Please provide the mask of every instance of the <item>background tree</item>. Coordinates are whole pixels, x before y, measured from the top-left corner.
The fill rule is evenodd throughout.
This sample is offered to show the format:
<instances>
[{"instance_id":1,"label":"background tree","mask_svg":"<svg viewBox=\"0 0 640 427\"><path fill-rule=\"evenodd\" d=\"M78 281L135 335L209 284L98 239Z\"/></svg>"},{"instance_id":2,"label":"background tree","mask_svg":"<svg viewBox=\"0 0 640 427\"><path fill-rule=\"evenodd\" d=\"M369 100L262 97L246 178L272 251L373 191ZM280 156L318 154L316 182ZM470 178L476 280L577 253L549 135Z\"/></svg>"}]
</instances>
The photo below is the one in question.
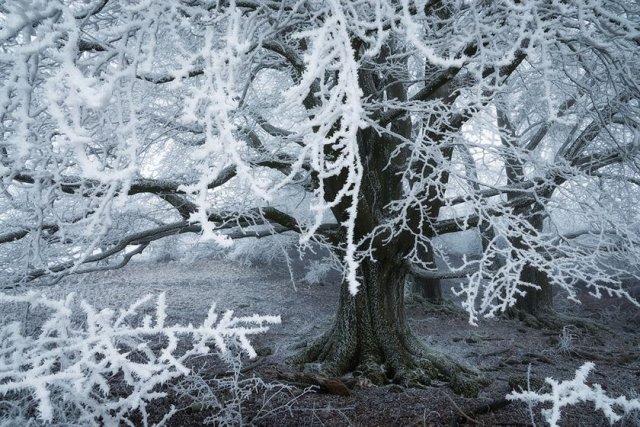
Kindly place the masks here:
<instances>
[{"instance_id":1,"label":"background tree","mask_svg":"<svg viewBox=\"0 0 640 427\"><path fill-rule=\"evenodd\" d=\"M575 284L583 280L597 296L603 291L629 298L621 283L638 254L636 191L638 130L638 87L633 70L638 69L638 7L627 2L473 1L236 1L90 2L21 0L0 6L0 71L3 75L0 97L2 200L2 254L6 281L13 285L35 281L45 284L69 274L122 266L159 238L190 232L225 248L235 238L292 232L300 234L300 245L321 244L334 250L343 262L344 280L335 325L301 354L299 361L319 361L336 374L358 368L375 380L424 381L443 376L464 389L462 369L443 356L430 352L412 334L405 320L403 289L409 271L428 279L468 274L458 291L472 321L501 312L538 286L560 285L575 299ZM445 273L433 269L434 237L475 227L486 230L483 255Z\"/></svg>"}]
</instances>

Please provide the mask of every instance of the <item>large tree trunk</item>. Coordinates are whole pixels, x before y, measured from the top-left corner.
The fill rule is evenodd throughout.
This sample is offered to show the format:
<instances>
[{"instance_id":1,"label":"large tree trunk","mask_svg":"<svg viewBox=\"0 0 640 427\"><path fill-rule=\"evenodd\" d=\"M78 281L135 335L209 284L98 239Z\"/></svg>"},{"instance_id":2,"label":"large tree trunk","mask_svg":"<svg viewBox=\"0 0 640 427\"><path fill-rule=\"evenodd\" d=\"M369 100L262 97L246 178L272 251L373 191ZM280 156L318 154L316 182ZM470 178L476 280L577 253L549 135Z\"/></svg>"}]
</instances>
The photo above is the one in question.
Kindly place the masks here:
<instances>
[{"instance_id":1,"label":"large tree trunk","mask_svg":"<svg viewBox=\"0 0 640 427\"><path fill-rule=\"evenodd\" d=\"M334 325L328 332L306 349L296 358L296 362L323 362L323 368L329 375L341 375L348 372L357 371L375 383L383 383L389 380L399 383L418 383L427 384L434 379L449 381L453 390L466 395L477 395L479 384L477 374L461 366L442 355L429 351L411 331L405 318L404 285L408 270L399 254L387 253L376 261L366 260L361 263L361 285L356 296L350 296L346 282L342 285L340 302Z\"/></svg>"},{"instance_id":2,"label":"large tree trunk","mask_svg":"<svg viewBox=\"0 0 640 427\"><path fill-rule=\"evenodd\" d=\"M404 143L414 137L413 124L410 115L401 115L388 123L391 134L372 127L358 130L357 138L362 164L363 183L357 198L358 212L354 230L355 240L370 239L368 247L376 260L362 259L358 272L360 286L355 296L350 294L346 282L342 286L339 307L334 324L330 330L298 355L295 360L302 363L320 363L325 371L334 375L357 371L378 384L387 381L428 383L434 379L449 381L455 391L468 395L476 394L479 387L478 375L442 355L430 351L412 333L405 319L404 288L409 269L405 259L412 249L417 235L434 234L426 230L421 219L427 209L427 216L436 221L442 202L442 188L448 181L448 172L442 170L440 157L446 160L451 158L454 145L438 147L440 143L446 140L454 125L459 129L465 120L458 120L452 125L442 126L438 114L428 118L429 130L426 136L435 150L440 150L440 156L430 156L422 172L427 176L440 171L438 182L423 189L420 197L429 202L427 206L416 204L411 206L406 219L408 230L396 235L373 232L388 221L390 203L398 200L405 194L407 182L403 178L411 153ZM406 86L395 72L383 73L365 67L359 70L359 84L365 96L379 97L386 102L392 100L404 102L408 99ZM451 89L448 84L455 77L454 73L423 96L439 100L445 105L453 104L459 92ZM326 201L333 202L342 189L346 176L329 177L323 180ZM332 211L337 221L343 225L350 219L348 215L351 200L344 200L333 205ZM392 40L384 46L375 61L381 64L389 63L388 57L402 51ZM399 67L408 67L401 59L394 59ZM422 168L417 159L410 167ZM327 156L332 155L330 146L326 146ZM437 94L436 88L443 89L444 94Z\"/></svg>"}]
</instances>

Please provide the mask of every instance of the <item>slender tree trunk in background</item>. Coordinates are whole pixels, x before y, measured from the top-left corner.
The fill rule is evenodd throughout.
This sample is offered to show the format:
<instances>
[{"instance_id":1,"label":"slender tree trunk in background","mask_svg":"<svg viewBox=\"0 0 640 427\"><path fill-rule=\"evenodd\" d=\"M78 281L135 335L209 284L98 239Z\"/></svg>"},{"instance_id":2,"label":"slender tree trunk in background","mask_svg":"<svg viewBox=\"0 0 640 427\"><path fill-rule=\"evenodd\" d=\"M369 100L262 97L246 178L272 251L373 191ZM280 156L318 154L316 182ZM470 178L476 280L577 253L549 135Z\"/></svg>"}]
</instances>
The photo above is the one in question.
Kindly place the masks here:
<instances>
[{"instance_id":1,"label":"slender tree trunk in background","mask_svg":"<svg viewBox=\"0 0 640 427\"><path fill-rule=\"evenodd\" d=\"M523 269L520 276L521 281L538 285L541 289L536 289L530 288L526 290L526 295L519 297L513 308L535 316L543 315L552 311L553 301L552 289L547 274L527 264Z\"/></svg>"},{"instance_id":2,"label":"slender tree trunk in background","mask_svg":"<svg viewBox=\"0 0 640 427\"><path fill-rule=\"evenodd\" d=\"M520 280L524 282L534 284L540 287L540 289L531 288L527 288L525 296L519 296L512 309L507 312L512 316L517 316L523 312L534 316L538 316L552 311L553 299L552 288L546 273L530 265L526 265L523 269L520 275ZM490 225L485 225L484 223L479 226L481 235L483 251L486 251L490 241L494 236L494 232ZM496 272L504 263L504 259L494 259L490 268ZM536 229L539 231L542 229L542 217L540 219ZM522 247L522 243L513 241L512 244Z\"/></svg>"},{"instance_id":3,"label":"slender tree trunk in background","mask_svg":"<svg viewBox=\"0 0 640 427\"><path fill-rule=\"evenodd\" d=\"M509 316L516 317L524 313L537 317L549 313L553 310L553 297L552 288L546 273L531 265L526 265L520 274L520 281L536 285L540 288L527 287L525 295L517 297L516 302L508 312ZM486 251L492 232L491 227L481 228L483 251ZM498 270L505 260L494 259L492 265L492 270ZM521 241L513 241L510 243L517 247L524 247ZM540 226L535 229L539 231L542 229L542 222L540 219Z\"/></svg>"},{"instance_id":4,"label":"slender tree trunk in background","mask_svg":"<svg viewBox=\"0 0 640 427\"><path fill-rule=\"evenodd\" d=\"M518 297L517 301L511 313L516 316L519 312L533 315L535 318L553 312L553 297L552 288L546 273L530 265L526 265L520 275L520 281L537 285L540 289L528 288L525 295ZM540 204L536 203L530 208L529 212L523 213L533 228L537 231L541 231L543 227L544 217L544 207ZM520 239L519 241L513 242L515 247L523 247L523 243Z\"/></svg>"},{"instance_id":5,"label":"slender tree trunk in background","mask_svg":"<svg viewBox=\"0 0 640 427\"><path fill-rule=\"evenodd\" d=\"M525 313L537 317L552 311L553 303L552 289L547 274L533 266L526 265L519 276L521 281L539 286L540 289L528 288L525 295L518 297L513 309L508 312L514 315ZM512 149L516 147L517 136L508 116L501 108L497 108L497 123L502 132L501 141L504 146ZM535 231L542 231L544 224L544 206L539 201L532 205L516 210L517 215L524 216ZM512 155L506 155L504 159L508 185L514 185L524 180L524 165L519 157ZM511 242L514 247L527 249L522 239L515 239ZM550 198L553 192L553 188L540 195L539 200L546 200ZM508 201L512 201L517 195L511 193L507 195ZM488 236L483 233L483 249L485 249L485 240Z\"/></svg>"},{"instance_id":6,"label":"slender tree trunk in background","mask_svg":"<svg viewBox=\"0 0 640 427\"><path fill-rule=\"evenodd\" d=\"M441 304L444 300L442 292L441 281L440 279L428 279L416 277L415 280L414 286L417 286L419 294L426 300L431 303L436 304Z\"/></svg>"},{"instance_id":7,"label":"slender tree trunk in background","mask_svg":"<svg viewBox=\"0 0 640 427\"><path fill-rule=\"evenodd\" d=\"M443 190L449 179L449 173L445 171L438 172L438 178L436 182L428 187L426 193L426 199L430 202L425 210L431 221L436 222L443 203ZM437 279L427 279L415 277L412 289L413 293L425 298L428 302L439 304L443 303L441 280ZM421 249L420 257L427 267L437 269L433 247L434 246L430 245L425 249ZM425 174L430 175L441 170L441 165L433 159L429 159L426 163ZM450 160L453 154L453 146L443 148L439 150L443 159ZM431 237L435 236L435 232L431 229L426 235ZM438 136L433 135L433 140L438 140Z\"/></svg>"},{"instance_id":8,"label":"slender tree trunk in background","mask_svg":"<svg viewBox=\"0 0 640 427\"><path fill-rule=\"evenodd\" d=\"M441 285L441 280L436 278L426 278L415 276L412 279L412 292L416 295L418 295L423 298L428 302L434 304L441 304L443 301L443 297ZM437 269L433 248L430 245L427 250L425 250L421 257L429 268L433 269Z\"/></svg>"},{"instance_id":9,"label":"slender tree trunk in background","mask_svg":"<svg viewBox=\"0 0 640 427\"><path fill-rule=\"evenodd\" d=\"M443 298L441 283L441 279L430 279L414 277L411 289L412 293L423 298L428 302L434 304L442 304ZM432 221L437 221L442 204L442 200L438 196L437 185L431 185L428 191L428 200L432 201L428 209L430 217ZM430 13L441 18L445 23L451 16L451 12L446 3L436 2L429 2L425 7L425 13ZM432 244L419 255L427 268L437 269ZM439 95L444 103L451 103L456 98L451 96L453 92L453 84L447 84L440 88L441 93ZM426 173L431 174L440 167L437 163L431 159L427 163ZM453 153L453 147L449 147L440 149L443 159L450 160ZM449 177L448 173L441 173L438 180L443 187L447 184ZM424 72L427 75L437 68L426 60ZM434 143L442 140L439 136L432 135ZM428 123L430 127L434 125L432 117ZM432 233L430 237L434 237L435 233Z\"/></svg>"}]
</instances>

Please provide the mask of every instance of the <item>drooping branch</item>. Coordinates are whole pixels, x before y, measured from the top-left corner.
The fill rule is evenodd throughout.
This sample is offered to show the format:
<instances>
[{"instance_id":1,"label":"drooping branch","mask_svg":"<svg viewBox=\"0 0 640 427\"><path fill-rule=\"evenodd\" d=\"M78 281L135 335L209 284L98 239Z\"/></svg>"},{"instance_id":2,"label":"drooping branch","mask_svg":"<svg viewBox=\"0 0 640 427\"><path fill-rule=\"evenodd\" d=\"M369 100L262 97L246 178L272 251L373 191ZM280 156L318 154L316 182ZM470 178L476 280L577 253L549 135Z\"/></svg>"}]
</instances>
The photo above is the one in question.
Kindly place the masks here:
<instances>
[{"instance_id":1,"label":"drooping branch","mask_svg":"<svg viewBox=\"0 0 640 427\"><path fill-rule=\"evenodd\" d=\"M111 257L121 252L131 245L147 245L151 242L158 239L169 236L189 232L197 232L201 230L200 225L192 225L185 221L182 221L136 233L122 239L116 244L107 250L85 257L79 264L85 264L94 263ZM25 280L29 282L50 274L61 273L71 270L78 265L78 261L68 261L43 269L32 270L25 275Z\"/></svg>"},{"instance_id":2,"label":"drooping branch","mask_svg":"<svg viewBox=\"0 0 640 427\"><path fill-rule=\"evenodd\" d=\"M27 273L24 280L28 282L51 274L71 272L76 273L84 273L116 268L126 265L133 256L140 253L152 242L166 237L189 233L202 233L202 225L184 220L134 233L122 238L106 250L87 256L79 262L75 261L64 262L47 268L34 270ZM208 220L217 224L216 229L229 238L236 239L251 237L261 238L290 231L302 234L303 229L295 218L273 207L262 207L252 209L243 213L237 212L223 212L210 215ZM126 250L130 246L140 246L132 252L126 253L121 263L113 267L92 267L85 269L77 269L79 265L91 264L111 258ZM317 234L333 239L341 227L337 224L327 223L319 227ZM255 227L258 226L266 226L261 230L251 229L247 230L243 227ZM24 237L28 232L18 238Z\"/></svg>"},{"instance_id":3,"label":"drooping branch","mask_svg":"<svg viewBox=\"0 0 640 427\"><path fill-rule=\"evenodd\" d=\"M111 265L106 265L102 266L100 265L82 269L79 269L73 272L79 274L84 274L96 272L101 272L119 269L127 265L134 256L140 254L148 247L149 243L138 245L138 247L131 251L124 254L123 259L119 263ZM60 276L61 279L64 276Z\"/></svg>"},{"instance_id":4,"label":"drooping branch","mask_svg":"<svg viewBox=\"0 0 640 427\"><path fill-rule=\"evenodd\" d=\"M181 187L190 185L193 183L185 182L180 182L163 179L137 178L132 181L127 194L132 195L146 193L159 195L166 194L185 194ZM100 192L92 194L88 193L92 190L99 189L101 185L99 181L87 179L83 179L79 177L68 176L62 178L59 182L51 178L38 178L45 181L51 186L59 186L62 192L69 194L76 194L81 190L83 196L98 196L102 194ZM218 174L216 178L207 185L207 189L215 189L225 184L237 175L237 170L235 165L230 165L225 168ZM287 161L271 159L253 162L252 165L258 167L266 167L279 170L288 170L292 164ZM33 184L37 181L33 176L27 173L19 173L12 176L16 181L28 184Z\"/></svg>"}]
</instances>

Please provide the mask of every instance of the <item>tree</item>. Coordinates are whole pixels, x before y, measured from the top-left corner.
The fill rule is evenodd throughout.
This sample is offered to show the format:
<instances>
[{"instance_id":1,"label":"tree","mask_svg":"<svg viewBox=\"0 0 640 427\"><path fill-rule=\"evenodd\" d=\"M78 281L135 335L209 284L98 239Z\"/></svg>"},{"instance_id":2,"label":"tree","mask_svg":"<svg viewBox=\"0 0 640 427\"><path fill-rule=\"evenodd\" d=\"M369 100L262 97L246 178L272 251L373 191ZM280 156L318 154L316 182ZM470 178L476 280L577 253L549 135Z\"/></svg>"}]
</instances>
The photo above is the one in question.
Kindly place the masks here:
<instances>
[{"instance_id":1,"label":"tree","mask_svg":"<svg viewBox=\"0 0 640 427\"><path fill-rule=\"evenodd\" d=\"M637 199L638 83L632 70L638 69L638 7L621 1L426 1L217 1L195 0L147 2L21 0L0 7L2 161L3 258L10 283L47 282L69 274L121 266L159 238L189 232L225 247L234 239L298 232L301 245L315 243L331 247L344 262L344 282L334 327L304 351L299 360L321 362L336 374L359 368L375 380L424 381L443 376L464 389L464 370L443 356L430 352L410 331L405 318L403 292L408 273L429 279L467 275L459 290L472 321L501 312L543 283L562 286L573 299L577 281L585 281L595 295L604 291L632 299L620 283L632 272L627 261L638 257ZM472 228L481 229L486 243L480 258L447 272L435 271L432 257L435 236Z\"/></svg>"},{"instance_id":2,"label":"tree","mask_svg":"<svg viewBox=\"0 0 640 427\"><path fill-rule=\"evenodd\" d=\"M510 149L503 156L508 185L519 185L526 180L526 167L539 168L529 154L546 141L548 150L552 150L554 162L567 167L569 173L604 178L600 170L625 163L635 150L637 125L632 118L635 114L628 108L629 94L624 91L624 83L617 81L615 75L609 77L607 71L613 58L606 58L601 62L590 56L588 52L581 52L570 69L566 64L562 74L553 80L555 86L562 89L565 99L557 106L556 123L549 121L532 132L527 129L530 125L523 123L516 127L507 111L513 111L522 117L535 117L535 113L528 111L524 115L513 107L513 99L497 109L496 113L501 143ZM528 264L521 273L521 281L537 284L540 288L519 298L514 307L527 313L537 315L548 313L552 308L552 292L548 273ZM566 172L549 177L545 186L535 190L536 199L528 205L519 206L514 212L526 218L533 230L543 232L548 202L569 178ZM601 191L611 184L608 177L598 183ZM517 247L523 245L521 240L516 236L510 244ZM517 196L512 193L507 195L507 200L514 200ZM632 132L625 139L624 131ZM585 75L584 69L591 71ZM614 92L608 88L618 88Z\"/></svg>"}]
</instances>

